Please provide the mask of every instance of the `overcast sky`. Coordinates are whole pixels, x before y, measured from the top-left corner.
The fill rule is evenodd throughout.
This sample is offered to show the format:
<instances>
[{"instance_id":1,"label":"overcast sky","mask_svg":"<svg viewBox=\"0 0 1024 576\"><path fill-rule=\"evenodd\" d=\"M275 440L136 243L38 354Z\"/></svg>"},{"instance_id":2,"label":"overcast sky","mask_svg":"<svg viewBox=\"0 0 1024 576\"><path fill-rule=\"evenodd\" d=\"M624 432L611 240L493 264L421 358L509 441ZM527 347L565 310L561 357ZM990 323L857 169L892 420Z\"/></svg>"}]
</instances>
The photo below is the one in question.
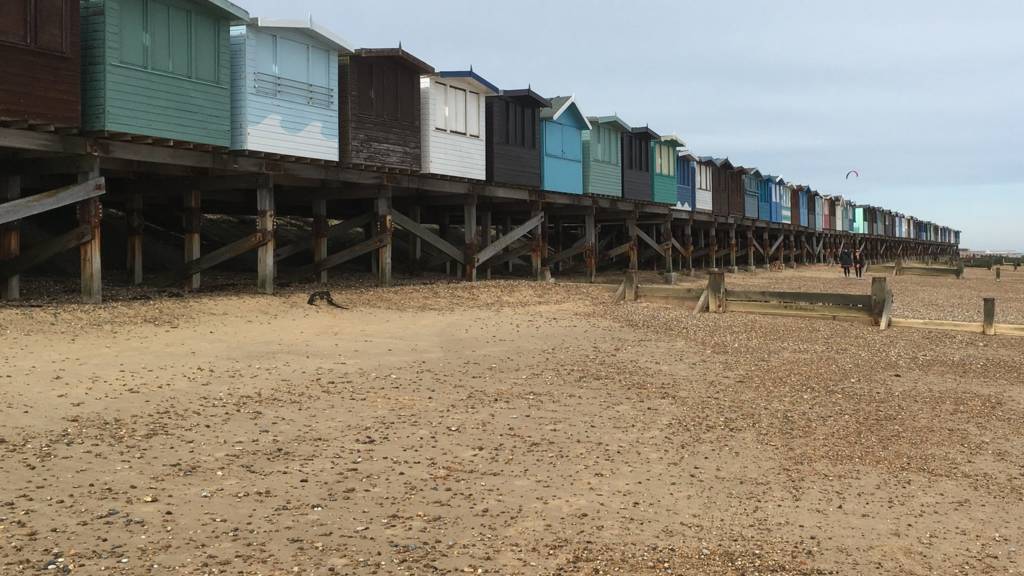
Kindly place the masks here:
<instances>
[{"instance_id":1,"label":"overcast sky","mask_svg":"<svg viewBox=\"0 0 1024 576\"><path fill-rule=\"evenodd\" d=\"M235 0L254 16L296 18L308 14L358 47L402 46L440 70L473 69L501 88L521 88L529 84L545 97L573 93L587 116L616 113L629 123L680 135L696 154L721 156L816 188L963 230L962 246L980 249L1024 249L1024 3L1013 0L861 0L857 2L720 0L578 1L405 0L364 2L328 0ZM849 169L860 170L861 179L843 180Z\"/></svg>"}]
</instances>

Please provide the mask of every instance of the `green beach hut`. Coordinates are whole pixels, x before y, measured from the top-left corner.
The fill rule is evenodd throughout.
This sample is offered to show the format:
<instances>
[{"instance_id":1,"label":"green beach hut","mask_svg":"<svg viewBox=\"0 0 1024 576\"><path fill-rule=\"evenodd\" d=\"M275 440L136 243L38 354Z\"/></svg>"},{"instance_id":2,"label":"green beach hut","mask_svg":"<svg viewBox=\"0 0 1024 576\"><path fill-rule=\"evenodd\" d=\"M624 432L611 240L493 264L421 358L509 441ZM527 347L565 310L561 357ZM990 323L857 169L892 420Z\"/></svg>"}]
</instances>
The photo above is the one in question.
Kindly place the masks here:
<instances>
[{"instance_id":1,"label":"green beach hut","mask_svg":"<svg viewBox=\"0 0 1024 576\"><path fill-rule=\"evenodd\" d=\"M231 145L231 84L230 23L245 23L249 18L246 11L226 0L81 0L83 80L83 128L84 132L147 137L156 140L183 142L227 148Z\"/></svg>"},{"instance_id":2,"label":"green beach hut","mask_svg":"<svg viewBox=\"0 0 1024 576\"><path fill-rule=\"evenodd\" d=\"M589 194L622 197L622 134L629 131L630 127L618 117L614 116L589 117L592 129L583 133L584 181L584 193Z\"/></svg>"},{"instance_id":3,"label":"green beach hut","mask_svg":"<svg viewBox=\"0 0 1024 576\"><path fill-rule=\"evenodd\" d=\"M653 202L676 205L677 201L677 166L678 150L687 146L681 139L673 135L665 135L651 141L651 183Z\"/></svg>"}]
</instances>

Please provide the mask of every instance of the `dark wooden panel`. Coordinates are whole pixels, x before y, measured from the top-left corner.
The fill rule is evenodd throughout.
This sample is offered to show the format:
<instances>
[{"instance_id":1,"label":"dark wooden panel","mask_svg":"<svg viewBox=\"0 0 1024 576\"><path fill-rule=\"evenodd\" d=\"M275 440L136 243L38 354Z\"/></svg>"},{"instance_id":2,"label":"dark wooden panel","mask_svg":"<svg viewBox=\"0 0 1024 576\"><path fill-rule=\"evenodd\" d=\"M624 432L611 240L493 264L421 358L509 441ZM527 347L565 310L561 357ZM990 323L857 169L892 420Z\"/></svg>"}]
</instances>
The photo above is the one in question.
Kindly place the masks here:
<instances>
[{"instance_id":1,"label":"dark wooden panel","mask_svg":"<svg viewBox=\"0 0 1024 576\"><path fill-rule=\"evenodd\" d=\"M400 58L351 56L342 58L339 67L339 78L342 84L340 104L340 126L342 162L401 169L417 172L421 169L421 153L419 72Z\"/></svg>"},{"instance_id":2,"label":"dark wooden panel","mask_svg":"<svg viewBox=\"0 0 1024 576\"><path fill-rule=\"evenodd\" d=\"M49 124L59 127L78 127L80 123L80 43L78 2L74 0L2 0L15 6L15 15L32 7L23 25L15 26L7 19L0 44L0 60L3 64L4 81L0 83L0 121L23 121L35 124Z\"/></svg>"},{"instance_id":3,"label":"dark wooden panel","mask_svg":"<svg viewBox=\"0 0 1024 576\"><path fill-rule=\"evenodd\" d=\"M650 167L650 136L644 133L635 133L624 132L622 136L622 185L624 198L636 200L653 201Z\"/></svg>"},{"instance_id":4,"label":"dark wooden panel","mask_svg":"<svg viewBox=\"0 0 1024 576\"><path fill-rule=\"evenodd\" d=\"M521 127L509 127L507 120L509 99L498 96L486 98L486 133L487 179L491 182L537 188L541 188L540 121L537 107L527 107L522 99L513 103L525 116L523 121L532 125L532 130L525 130ZM509 140L523 142L532 141L532 146L509 142Z\"/></svg>"}]
</instances>

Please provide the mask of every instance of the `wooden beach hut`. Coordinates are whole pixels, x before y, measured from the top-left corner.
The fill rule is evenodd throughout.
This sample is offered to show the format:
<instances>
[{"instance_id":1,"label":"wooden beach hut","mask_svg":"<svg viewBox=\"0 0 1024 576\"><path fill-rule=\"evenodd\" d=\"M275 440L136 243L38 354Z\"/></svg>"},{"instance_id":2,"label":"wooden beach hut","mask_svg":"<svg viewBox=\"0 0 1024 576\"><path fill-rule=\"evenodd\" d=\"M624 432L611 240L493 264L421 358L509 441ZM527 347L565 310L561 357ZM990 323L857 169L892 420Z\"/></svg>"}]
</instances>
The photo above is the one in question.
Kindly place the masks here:
<instances>
[{"instance_id":1,"label":"wooden beach hut","mask_svg":"<svg viewBox=\"0 0 1024 576\"><path fill-rule=\"evenodd\" d=\"M485 180L487 175L486 162L486 131L485 108L486 97L498 94L498 88L470 69L466 71L445 71L423 76L420 82L422 157L421 172L480 180Z\"/></svg>"},{"instance_id":2,"label":"wooden beach hut","mask_svg":"<svg viewBox=\"0 0 1024 576\"><path fill-rule=\"evenodd\" d=\"M697 158L689 152L684 151L680 151L677 160L677 199L676 208L691 211L695 210L696 203Z\"/></svg>"},{"instance_id":3,"label":"wooden beach hut","mask_svg":"<svg viewBox=\"0 0 1024 576\"><path fill-rule=\"evenodd\" d=\"M306 20L273 20L257 18L231 28L232 96L232 149L331 161L339 160L339 122L338 55L351 53L352 49L349 43L313 21L311 17Z\"/></svg>"},{"instance_id":4,"label":"wooden beach hut","mask_svg":"<svg viewBox=\"0 0 1024 576\"><path fill-rule=\"evenodd\" d=\"M644 201L653 201L652 187L653 179L651 173L653 168L652 161L653 142L660 137L656 132L646 127L636 127L623 134L623 194L625 198Z\"/></svg>"},{"instance_id":5,"label":"wooden beach hut","mask_svg":"<svg viewBox=\"0 0 1024 576\"><path fill-rule=\"evenodd\" d=\"M589 118L591 129L583 133L583 163L584 193L618 197L622 197L622 135L632 128L617 116L610 116L593 116Z\"/></svg>"},{"instance_id":6,"label":"wooden beach hut","mask_svg":"<svg viewBox=\"0 0 1024 576\"><path fill-rule=\"evenodd\" d=\"M420 99L420 75L435 73L433 68L399 46L398 48L361 48L348 55L339 56L341 160L346 164L369 166L403 172L420 172L422 164L422 145Z\"/></svg>"},{"instance_id":7,"label":"wooden beach hut","mask_svg":"<svg viewBox=\"0 0 1024 576\"><path fill-rule=\"evenodd\" d=\"M487 180L495 183L522 186L539 190L541 186L540 127L540 109L551 106L551 102L528 88L527 89L503 90L498 94L486 98L486 120L485 127Z\"/></svg>"},{"instance_id":8,"label":"wooden beach hut","mask_svg":"<svg viewBox=\"0 0 1024 576\"><path fill-rule=\"evenodd\" d=\"M685 143L675 135L665 135L651 142L652 152L651 187L653 200L658 203L676 205L678 198L678 181L677 172L678 150L685 147Z\"/></svg>"},{"instance_id":9,"label":"wooden beach hut","mask_svg":"<svg viewBox=\"0 0 1024 576\"><path fill-rule=\"evenodd\" d=\"M3 63L4 79L0 86L0 125L31 128L49 131L60 129L77 129L81 122L81 104L80 21L78 0L3 0L3 6L0 10L0 59Z\"/></svg>"},{"instance_id":10,"label":"wooden beach hut","mask_svg":"<svg viewBox=\"0 0 1024 576\"><path fill-rule=\"evenodd\" d=\"M583 194L583 157L582 144L583 132L591 128L589 122L579 109L573 96L559 96L551 99L550 106L540 110L541 121L542 177L543 189L550 191L577 194Z\"/></svg>"},{"instance_id":11,"label":"wooden beach hut","mask_svg":"<svg viewBox=\"0 0 1024 576\"><path fill-rule=\"evenodd\" d=\"M709 213L713 211L713 202L714 172L716 168L712 158L707 157L697 157L695 163L695 191L694 195L695 203L695 211Z\"/></svg>"},{"instance_id":12,"label":"wooden beach hut","mask_svg":"<svg viewBox=\"0 0 1024 576\"><path fill-rule=\"evenodd\" d=\"M248 12L225 0L81 0L83 105L82 126L84 131L164 143L180 142L227 148L231 145L231 62L229 36L231 22L248 22Z\"/></svg>"},{"instance_id":13,"label":"wooden beach hut","mask_svg":"<svg viewBox=\"0 0 1024 576\"><path fill-rule=\"evenodd\" d=\"M757 220L759 217L759 200L762 192L767 193L763 176L757 168L749 168L744 170L743 181L744 200L743 217ZM766 199L766 213L768 204Z\"/></svg>"}]
</instances>

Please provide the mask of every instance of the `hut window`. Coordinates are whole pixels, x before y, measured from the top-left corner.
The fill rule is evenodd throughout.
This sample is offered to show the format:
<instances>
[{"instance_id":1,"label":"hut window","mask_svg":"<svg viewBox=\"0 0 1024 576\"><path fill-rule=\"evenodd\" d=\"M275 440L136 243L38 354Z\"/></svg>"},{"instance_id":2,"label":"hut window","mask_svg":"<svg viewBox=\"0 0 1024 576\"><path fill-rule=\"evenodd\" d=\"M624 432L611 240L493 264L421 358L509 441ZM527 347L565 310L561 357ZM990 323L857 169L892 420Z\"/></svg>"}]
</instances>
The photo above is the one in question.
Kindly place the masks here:
<instances>
[{"instance_id":1,"label":"hut window","mask_svg":"<svg viewBox=\"0 0 1024 576\"><path fill-rule=\"evenodd\" d=\"M277 37L277 61L278 75L285 79L301 83L309 83L309 69L308 46L282 37Z\"/></svg>"},{"instance_id":2,"label":"hut window","mask_svg":"<svg viewBox=\"0 0 1024 576\"><path fill-rule=\"evenodd\" d=\"M61 54L67 53L67 29L66 14L71 0L3 0L3 9L0 16L0 42L4 42L33 47L40 50ZM78 10L77 2L72 9Z\"/></svg>"},{"instance_id":3,"label":"hut window","mask_svg":"<svg viewBox=\"0 0 1024 576\"><path fill-rule=\"evenodd\" d=\"M462 134L465 134L467 130L466 107L467 103L467 94L466 90L449 86L448 93L448 109L450 117L449 131Z\"/></svg>"},{"instance_id":4,"label":"hut window","mask_svg":"<svg viewBox=\"0 0 1024 576\"><path fill-rule=\"evenodd\" d=\"M65 37L66 25L64 18L66 0L36 0L35 11L35 44L38 49L59 53L65 53Z\"/></svg>"},{"instance_id":5,"label":"hut window","mask_svg":"<svg viewBox=\"0 0 1024 576\"><path fill-rule=\"evenodd\" d=\"M188 10L178 5L154 0L121 0L119 25L120 63L128 65L205 81L219 82L221 30L222 22L206 14Z\"/></svg>"},{"instance_id":6,"label":"hut window","mask_svg":"<svg viewBox=\"0 0 1024 576\"><path fill-rule=\"evenodd\" d=\"M469 136L480 137L480 94L470 91L467 95L466 115L467 121L467 130Z\"/></svg>"},{"instance_id":7,"label":"hut window","mask_svg":"<svg viewBox=\"0 0 1024 576\"><path fill-rule=\"evenodd\" d=\"M122 0L120 8L120 61L125 64L140 66L145 66L144 13L144 7L143 0Z\"/></svg>"},{"instance_id":8,"label":"hut window","mask_svg":"<svg viewBox=\"0 0 1024 576\"><path fill-rule=\"evenodd\" d=\"M193 12L193 31L196 55L216 54L218 50L218 40L219 34L217 21L209 16ZM218 79L218 63L216 58L200 57L195 58L195 78L215 83Z\"/></svg>"},{"instance_id":9,"label":"hut window","mask_svg":"<svg viewBox=\"0 0 1024 576\"><path fill-rule=\"evenodd\" d=\"M447 131L447 85L439 83L433 83L431 86L431 98L433 105L434 128L438 130Z\"/></svg>"}]
</instances>

